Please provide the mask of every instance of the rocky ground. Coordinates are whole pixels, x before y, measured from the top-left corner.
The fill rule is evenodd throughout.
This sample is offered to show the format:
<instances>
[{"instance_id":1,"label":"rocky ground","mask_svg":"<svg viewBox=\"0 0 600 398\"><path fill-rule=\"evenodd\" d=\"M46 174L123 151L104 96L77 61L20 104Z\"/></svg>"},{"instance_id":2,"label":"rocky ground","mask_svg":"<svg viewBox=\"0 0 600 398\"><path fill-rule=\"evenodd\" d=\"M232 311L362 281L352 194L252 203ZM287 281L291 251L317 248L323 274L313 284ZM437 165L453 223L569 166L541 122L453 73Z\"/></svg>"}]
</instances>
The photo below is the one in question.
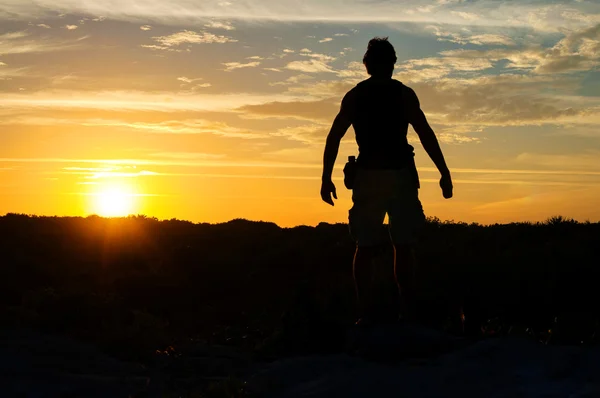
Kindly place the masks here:
<instances>
[{"instance_id":1,"label":"rocky ground","mask_svg":"<svg viewBox=\"0 0 600 398\"><path fill-rule=\"evenodd\" d=\"M64 338L23 330L3 331L0 337L0 397L148 397L193 396L312 397L451 397L600 397L600 347L544 345L525 338L496 338L471 342L419 327L405 325L374 328L367 332L350 331L346 337L346 352L327 355L296 356L269 362L252 360L249 354L229 347L192 343L158 357L154 363L144 365L116 360L99 351L95 347ZM206 388L212 381L213 389L206 394ZM221 390L213 388L220 381Z\"/></svg>"}]
</instances>

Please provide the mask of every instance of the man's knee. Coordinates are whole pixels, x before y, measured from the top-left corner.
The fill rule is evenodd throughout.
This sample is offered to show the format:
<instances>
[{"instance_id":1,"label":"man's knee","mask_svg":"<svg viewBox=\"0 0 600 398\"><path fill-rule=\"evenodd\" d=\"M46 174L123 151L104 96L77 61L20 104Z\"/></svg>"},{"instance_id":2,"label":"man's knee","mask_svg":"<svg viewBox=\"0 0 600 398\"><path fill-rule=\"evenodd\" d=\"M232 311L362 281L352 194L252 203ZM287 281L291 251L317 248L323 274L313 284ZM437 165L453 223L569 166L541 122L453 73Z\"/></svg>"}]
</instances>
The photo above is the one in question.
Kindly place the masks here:
<instances>
[{"instance_id":1,"label":"man's knee","mask_svg":"<svg viewBox=\"0 0 600 398\"><path fill-rule=\"evenodd\" d=\"M389 247L389 243L385 243L381 242L383 243L363 244L357 243L356 250L357 255L362 255L370 257L376 257L380 255L386 251Z\"/></svg>"},{"instance_id":2,"label":"man's knee","mask_svg":"<svg viewBox=\"0 0 600 398\"><path fill-rule=\"evenodd\" d=\"M392 244L397 255L414 255L414 254L416 250L416 243L414 242L396 242Z\"/></svg>"}]
</instances>

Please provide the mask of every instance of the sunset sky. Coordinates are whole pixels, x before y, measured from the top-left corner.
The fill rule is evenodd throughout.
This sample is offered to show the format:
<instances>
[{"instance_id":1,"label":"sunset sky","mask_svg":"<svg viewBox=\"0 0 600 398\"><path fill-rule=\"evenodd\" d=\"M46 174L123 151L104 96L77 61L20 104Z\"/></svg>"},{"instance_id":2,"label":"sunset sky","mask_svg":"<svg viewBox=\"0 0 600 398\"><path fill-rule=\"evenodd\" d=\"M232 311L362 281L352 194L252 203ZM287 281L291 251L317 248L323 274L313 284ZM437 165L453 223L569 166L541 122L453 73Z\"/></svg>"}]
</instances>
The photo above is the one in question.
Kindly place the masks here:
<instances>
[{"instance_id":1,"label":"sunset sky","mask_svg":"<svg viewBox=\"0 0 600 398\"><path fill-rule=\"evenodd\" d=\"M415 146L422 184L421 197L427 215L449 220L488 223L546 219L557 214L582 220L600 221L600 3L596 0L440 0L436 1L338 0L0 0L0 215L9 212L48 215L120 215L130 213L203 222L221 222L236 218L272 221L282 226L346 221L351 199L341 180L346 157L357 153L352 128L343 140L334 175L340 198L332 208L319 198L321 163L325 138L345 92L367 76L361 61L369 38L388 35L398 54L395 77L414 89L440 141L454 179L455 198L445 201L437 184L439 176L411 128L408 137Z\"/></svg>"}]
</instances>

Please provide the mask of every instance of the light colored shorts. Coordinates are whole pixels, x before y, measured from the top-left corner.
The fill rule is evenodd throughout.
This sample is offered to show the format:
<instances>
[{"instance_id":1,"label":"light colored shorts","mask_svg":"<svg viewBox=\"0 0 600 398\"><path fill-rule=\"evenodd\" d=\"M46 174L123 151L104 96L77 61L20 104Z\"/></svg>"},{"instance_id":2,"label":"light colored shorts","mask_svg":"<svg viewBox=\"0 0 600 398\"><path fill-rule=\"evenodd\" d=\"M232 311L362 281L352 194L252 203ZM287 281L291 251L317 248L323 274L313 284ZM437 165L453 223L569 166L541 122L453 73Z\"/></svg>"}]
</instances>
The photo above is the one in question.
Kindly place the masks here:
<instances>
[{"instance_id":1,"label":"light colored shorts","mask_svg":"<svg viewBox=\"0 0 600 398\"><path fill-rule=\"evenodd\" d=\"M391 239L394 244L414 244L425 222L425 217L422 206L418 196L418 188L409 169L395 170L374 170L358 169L354 184L352 197L353 205L349 212L349 223L350 231L359 246L373 246L381 244ZM382 228L386 213L389 218L389 237L385 237L385 232Z\"/></svg>"}]
</instances>

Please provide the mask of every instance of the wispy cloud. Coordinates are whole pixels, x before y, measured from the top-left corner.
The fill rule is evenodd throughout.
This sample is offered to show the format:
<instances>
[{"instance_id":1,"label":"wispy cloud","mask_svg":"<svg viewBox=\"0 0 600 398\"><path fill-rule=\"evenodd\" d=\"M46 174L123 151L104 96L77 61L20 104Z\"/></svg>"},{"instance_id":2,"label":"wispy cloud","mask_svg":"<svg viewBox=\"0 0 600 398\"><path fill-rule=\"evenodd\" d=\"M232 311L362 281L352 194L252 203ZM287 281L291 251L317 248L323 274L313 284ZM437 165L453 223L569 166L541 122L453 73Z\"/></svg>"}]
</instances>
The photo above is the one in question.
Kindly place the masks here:
<instances>
[{"instance_id":1,"label":"wispy cloud","mask_svg":"<svg viewBox=\"0 0 600 398\"><path fill-rule=\"evenodd\" d=\"M236 29L230 22L222 21L211 21L211 22L204 25L207 28L217 29L221 29L229 31L232 31Z\"/></svg>"},{"instance_id":2,"label":"wispy cloud","mask_svg":"<svg viewBox=\"0 0 600 398\"><path fill-rule=\"evenodd\" d=\"M293 127L288 127L275 131L277 132L272 135L277 136L285 137L292 140L307 144L313 144L325 142L329 125L325 124L312 124L308 125L304 125Z\"/></svg>"},{"instance_id":3,"label":"wispy cloud","mask_svg":"<svg viewBox=\"0 0 600 398\"><path fill-rule=\"evenodd\" d=\"M144 31L149 31L153 28L152 27L151 25L144 25L140 26L140 29Z\"/></svg>"},{"instance_id":4,"label":"wispy cloud","mask_svg":"<svg viewBox=\"0 0 600 398\"><path fill-rule=\"evenodd\" d=\"M65 25L64 28L68 30L74 30L78 29L78 25Z\"/></svg>"},{"instance_id":5,"label":"wispy cloud","mask_svg":"<svg viewBox=\"0 0 600 398\"><path fill-rule=\"evenodd\" d=\"M225 71L231 71L237 69L247 68L251 68L259 66L261 63L257 61L252 61L254 62L242 63L238 62L234 62L222 63L225 67Z\"/></svg>"},{"instance_id":6,"label":"wispy cloud","mask_svg":"<svg viewBox=\"0 0 600 398\"><path fill-rule=\"evenodd\" d=\"M234 161L208 158L202 159L179 159L173 158L168 159L131 159L119 158L115 159L103 158L52 158L44 157L34 158L5 158L0 158L0 163L13 164L17 163L64 164L98 165L98 167L81 167L77 166L62 168L66 171L89 171L96 172L122 170L123 167L148 165L165 166L214 167L244 167L290 169L320 169L323 165L319 163L293 162L289 161L282 162L274 161ZM544 175L551 176L555 175L574 176L600 176L600 170L572 170L550 169L543 170L535 169L514 169L464 168L453 168L454 173L460 174L511 175L530 175L535 176ZM430 167L420 167L418 171L436 173L437 169ZM495 180L490 183L507 183L500 180ZM429 182L437 182L440 180L432 180ZM528 181L521 181L527 184ZM470 181L464 179L461 181Z\"/></svg>"},{"instance_id":7,"label":"wispy cloud","mask_svg":"<svg viewBox=\"0 0 600 398\"><path fill-rule=\"evenodd\" d=\"M329 73L335 73L335 70L328 64L336 60L336 58L327 54L313 53L310 49L304 48L300 50L299 55L303 57L312 58L312 59L305 61L293 61L285 65L287 69L308 73L320 73L324 72Z\"/></svg>"},{"instance_id":8,"label":"wispy cloud","mask_svg":"<svg viewBox=\"0 0 600 398\"><path fill-rule=\"evenodd\" d=\"M188 30L184 30L170 35L153 37L153 40L159 44L153 45L143 45L143 47L154 49L168 49L179 46L183 44L203 44L218 43L220 44L237 42L237 40L230 37L215 34L203 31L204 32L197 32Z\"/></svg>"},{"instance_id":9,"label":"wispy cloud","mask_svg":"<svg viewBox=\"0 0 600 398\"><path fill-rule=\"evenodd\" d=\"M180 86L185 88L189 90L193 90L211 87L212 86L209 82L198 83L196 83L204 80L204 79L200 77L201 78L190 78L183 76L176 79L182 83Z\"/></svg>"},{"instance_id":10,"label":"wispy cloud","mask_svg":"<svg viewBox=\"0 0 600 398\"><path fill-rule=\"evenodd\" d=\"M93 127L108 127L130 131L140 131L157 134L184 134L188 135L209 134L220 136L247 139L265 138L269 135L263 132L234 127L222 122L217 122L201 119L169 120L155 123L147 122L134 122L116 119L85 119L81 120L73 119L45 118L29 118L23 119L23 123L30 125L53 125Z\"/></svg>"},{"instance_id":11,"label":"wispy cloud","mask_svg":"<svg viewBox=\"0 0 600 398\"><path fill-rule=\"evenodd\" d=\"M319 73L323 72L330 73L336 72L326 63L322 61L316 60L308 60L306 61L294 61L287 64L286 67L288 69L302 72L307 73Z\"/></svg>"},{"instance_id":12,"label":"wispy cloud","mask_svg":"<svg viewBox=\"0 0 600 398\"><path fill-rule=\"evenodd\" d=\"M450 11L450 13L468 21L475 21L481 19L479 18L481 17L476 14L471 12L457 11Z\"/></svg>"},{"instance_id":13,"label":"wispy cloud","mask_svg":"<svg viewBox=\"0 0 600 398\"><path fill-rule=\"evenodd\" d=\"M557 31L561 28L570 29L590 22L585 17L599 14L597 2L588 1L574 1L561 4L556 2L545 6L538 0L524 0L519 3L490 0L482 0L475 2L438 2L433 4L420 0L408 0L400 2L385 1L335 0L305 0L301 2L293 0L267 0L259 2L248 0L227 1L221 0L208 0L197 2L174 0L167 3L157 0L108 0L93 2L84 2L77 0L38 0L34 3L15 0L10 0L3 6L5 15L26 20L47 16L48 10L57 10L64 13L86 15L100 15L115 19L131 21L152 20L166 24L191 26L199 20L206 19L220 21L224 18L231 20L313 21L386 22L412 22L462 25L466 23L482 26L502 26L528 27Z\"/></svg>"},{"instance_id":14,"label":"wispy cloud","mask_svg":"<svg viewBox=\"0 0 600 398\"><path fill-rule=\"evenodd\" d=\"M187 160L207 160L222 159L226 157L224 154L217 154L197 152L158 152L149 154L149 156L154 157L174 159Z\"/></svg>"},{"instance_id":15,"label":"wispy cloud","mask_svg":"<svg viewBox=\"0 0 600 398\"><path fill-rule=\"evenodd\" d=\"M198 81L203 80L203 78L190 78L183 76L182 77L178 77L177 80L186 83L192 83Z\"/></svg>"},{"instance_id":16,"label":"wispy cloud","mask_svg":"<svg viewBox=\"0 0 600 398\"><path fill-rule=\"evenodd\" d=\"M299 75L292 76L282 81L279 81L268 83L272 86L285 86L297 84L304 82L307 80L313 79L315 77L308 75L301 74Z\"/></svg>"},{"instance_id":17,"label":"wispy cloud","mask_svg":"<svg viewBox=\"0 0 600 398\"><path fill-rule=\"evenodd\" d=\"M51 29L51 26L41 23L43 24L38 24L35 26L40 27L46 29Z\"/></svg>"},{"instance_id":18,"label":"wispy cloud","mask_svg":"<svg viewBox=\"0 0 600 398\"><path fill-rule=\"evenodd\" d=\"M324 43L333 41L333 38L329 37L325 37L327 38L324 38L320 40L319 39L319 43Z\"/></svg>"},{"instance_id":19,"label":"wispy cloud","mask_svg":"<svg viewBox=\"0 0 600 398\"><path fill-rule=\"evenodd\" d=\"M514 46L515 44L514 40L510 37L504 34L488 33L483 33L475 34L464 29L459 32L452 32L443 30L436 26L431 26L439 41L446 41L461 44L473 44L482 46L487 45Z\"/></svg>"},{"instance_id":20,"label":"wispy cloud","mask_svg":"<svg viewBox=\"0 0 600 398\"><path fill-rule=\"evenodd\" d=\"M297 100L301 95L279 94L241 93L221 94L181 93L180 91L157 93L142 91L109 91L87 92L68 90L53 90L51 91L38 91L30 94L4 93L0 98L0 110L4 111L0 123L5 124L10 122L6 112L21 113L26 110L47 109L72 109L123 110L143 110L165 112L190 111L229 111L245 105L253 105L265 103L271 101L284 101Z\"/></svg>"},{"instance_id":21,"label":"wispy cloud","mask_svg":"<svg viewBox=\"0 0 600 398\"><path fill-rule=\"evenodd\" d=\"M73 40L63 41L59 41L54 39L44 38L36 38L26 31L14 31L16 32L11 32L0 34L0 54L4 55L13 54L36 53L78 49L82 47L82 43L88 36L84 36Z\"/></svg>"},{"instance_id":22,"label":"wispy cloud","mask_svg":"<svg viewBox=\"0 0 600 398\"><path fill-rule=\"evenodd\" d=\"M252 118L270 118L291 119L315 121L322 123L325 122L331 122L339 109L338 99L334 102L329 98L316 101L286 101L288 102L277 101L254 105L246 105L237 109Z\"/></svg>"}]
</instances>

